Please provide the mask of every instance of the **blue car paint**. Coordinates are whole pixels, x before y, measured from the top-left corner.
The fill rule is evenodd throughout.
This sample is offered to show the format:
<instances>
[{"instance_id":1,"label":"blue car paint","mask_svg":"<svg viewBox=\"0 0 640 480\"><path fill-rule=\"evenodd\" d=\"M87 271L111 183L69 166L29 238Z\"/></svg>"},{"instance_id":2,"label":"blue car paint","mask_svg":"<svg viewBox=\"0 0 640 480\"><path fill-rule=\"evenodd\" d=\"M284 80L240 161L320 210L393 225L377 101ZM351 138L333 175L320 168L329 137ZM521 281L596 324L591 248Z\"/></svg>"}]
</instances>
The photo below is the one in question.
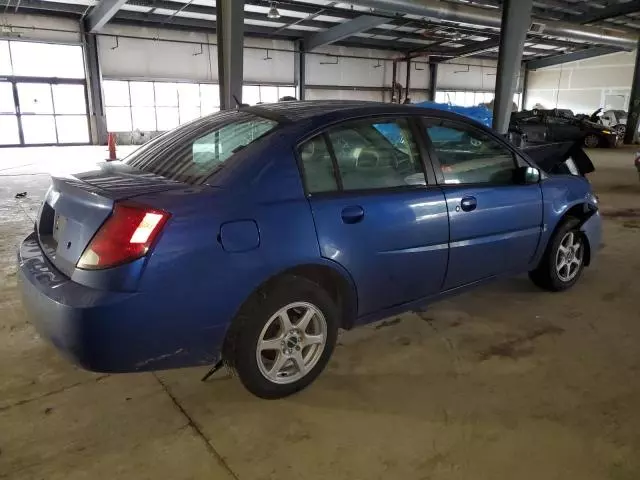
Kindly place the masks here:
<instances>
[{"instance_id":1,"label":"blue car paint","mask_svg":"<svg viewBox=\"0 0 640 480\"><path fill-rule=\"evenodd\" d=\"M222 169L207 182L209 186L191 187L160 179L130 179L134 174L122 166L108 165L91 173L92 185L116 174L127 177L111 197L115 200L135 195L134 201L171 212L171 217L148 257L108 271L86 272L76 269L70 278L58 270L43 253L36 234L30 235L19 249L20 277L25 306L40 331L77 363L91 370L111 372L141 371L212 363L218 358L226 330L244 302L265 282L288 270L310 265L331 269L343 278L353 299L344 326L365 323L414 308L467 289L505 273L529 270L538 263L556 226L570 208L584 208L591 199L588 181L569 176L547 177L538 185L514 186L509 194L484 187L431 186L392 192L371 192L332 197L306 197L293 146L337 122L374 116L431 116L460 120L456 115L411 107L375 105L327 112L285 126L237 153ZM478 201L478 220L456 215L454 202L466 195L475 195ZM600 241L600 217L596 212L582 225L593 255ZM363 220L347 225L339 219L344 209L355 206L363 209ZM239 221L243 226L232 234L233 252L224 250L225 227ZM480 256L468 257L464 246L473 246ZM247 225L257 225L259 244L255 249L256 232Z\"/></svg>"}]
</instances>

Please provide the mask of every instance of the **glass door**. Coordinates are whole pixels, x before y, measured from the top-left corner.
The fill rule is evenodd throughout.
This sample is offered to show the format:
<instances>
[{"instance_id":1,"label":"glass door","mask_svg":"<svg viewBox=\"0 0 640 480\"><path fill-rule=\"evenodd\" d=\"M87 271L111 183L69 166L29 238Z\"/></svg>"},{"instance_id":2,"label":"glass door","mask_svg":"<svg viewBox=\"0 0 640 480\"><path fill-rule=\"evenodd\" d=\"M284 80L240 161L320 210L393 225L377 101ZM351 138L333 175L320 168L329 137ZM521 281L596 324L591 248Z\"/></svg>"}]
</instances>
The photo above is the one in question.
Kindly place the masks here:
<instances>
[{"instance_id":1,"label":"glass door","mask_svg":"<svg viewBox=\"0 0 640 480\"><path fill-rule=\"evenodd\" d=\"M6 82L2 81L0 84L0 145L20 145L20 139L17 113L16 110L13 86L11 82Z\"/></svg>"},{"instance_id":2,"label":"glass door","mask_svg":"<svg viewBox=\"0 0 640 480\"><path fill-rule=\"evenodd\" d=\"M85 90L84 84L37 82L16 82L19 111L19 117L23 135L23 144L28 145L57 144L83 144L89 142L89 136Z\"/></svg>"}]
</instances>

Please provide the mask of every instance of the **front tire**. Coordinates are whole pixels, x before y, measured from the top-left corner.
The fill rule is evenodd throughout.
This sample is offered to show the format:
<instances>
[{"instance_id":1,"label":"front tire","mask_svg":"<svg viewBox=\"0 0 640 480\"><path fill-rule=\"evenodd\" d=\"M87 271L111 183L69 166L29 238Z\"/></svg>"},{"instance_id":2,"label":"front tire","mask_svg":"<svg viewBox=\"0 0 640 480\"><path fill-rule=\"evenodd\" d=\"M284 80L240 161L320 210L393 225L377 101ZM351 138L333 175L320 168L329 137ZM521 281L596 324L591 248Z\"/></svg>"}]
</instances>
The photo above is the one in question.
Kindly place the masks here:
<instances>
[{"instance_id":1,"label":"front tire","mask_svg":"<svg viewBox=\"0 0 640 480\"><path fill-rule=\"evenodd\" d=\"M592 133L591 133L585 137L584 138L584 146L588 148L598 148L600 145L600 138L596 135Z\"/></svg>"},{"instance_id":2,"label":"front tire","mask_svg":"<svg viewBox=\"0 0 640 480\"><path fill-rule=\"evenodd\" d=\"M224 360L236 373L247 390L259 397L269 399L282 398L302 390L315 380L327 364L335 346L339 321L338 309L330 296L317 284L303 277L287 276L279 279L272 285L256 293L246 304L231 325L223 352Z\"/></svg>"},{"instance_id":3,"label":"front tire","mask_svg":"<svg viewBox=\"0 0 640 480\"><path fill-rule=\"evenodd\" d=\"M578 280L584 267L585 255L587 246L585 237L579 229L580 221L574 217L568 217L559 227L552 238L538 267L529 273L531 279L538 287L551 291L562 291L571 288Z\"/></svg>"}]
</instances>

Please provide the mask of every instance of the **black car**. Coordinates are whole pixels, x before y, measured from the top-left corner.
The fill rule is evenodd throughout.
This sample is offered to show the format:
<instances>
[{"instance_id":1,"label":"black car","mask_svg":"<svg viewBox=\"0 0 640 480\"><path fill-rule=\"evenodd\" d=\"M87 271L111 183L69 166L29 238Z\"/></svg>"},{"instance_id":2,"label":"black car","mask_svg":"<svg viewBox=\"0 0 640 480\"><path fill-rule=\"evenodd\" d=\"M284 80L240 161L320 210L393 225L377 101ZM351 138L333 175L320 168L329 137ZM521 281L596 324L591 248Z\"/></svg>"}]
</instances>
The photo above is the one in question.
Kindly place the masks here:
<instances>
[{"instance_id":1,"label":"black car","mask_svg":"<svg viewBox=\"0 0 640 480\"><path fill-rule=\"evenodd\" d=\"M519 136L522 144L531 144L552 142L581 141L587 148L606 147L614 148L620 145L622 138L619 134L608 128L585 119L578 118L572 115L565 110L533 110L513 113L511 117L510 132L513 136Z\"/></svg>"}]
</instances>

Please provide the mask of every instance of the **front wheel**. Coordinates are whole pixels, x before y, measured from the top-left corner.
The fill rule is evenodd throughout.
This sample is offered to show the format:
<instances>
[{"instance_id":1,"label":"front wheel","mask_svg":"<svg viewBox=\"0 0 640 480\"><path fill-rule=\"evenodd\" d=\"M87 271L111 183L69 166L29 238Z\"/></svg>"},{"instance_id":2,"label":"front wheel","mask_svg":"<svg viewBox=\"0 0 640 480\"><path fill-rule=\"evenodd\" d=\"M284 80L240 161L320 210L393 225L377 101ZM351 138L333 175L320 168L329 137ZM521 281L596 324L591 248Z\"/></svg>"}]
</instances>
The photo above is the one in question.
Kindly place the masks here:
<instances>
[{"instance_id":1,"label":"front wheel","mask_svg":"<svg viewBox=\"0 0 640 480\"><path fill-rule=\"evenodd\" d=\"M572 287L578 280L584 267L586 247L584 235L579 229L579 220L575 218L568 218L558 229L551 240L547 249L537 268L529 273L530 279L538 286L549 291L561 291Z\"/></svg>"},{"instance_id":2,"label":"front wheel","mask_svg":"<svg viewBox=\"0 0 640 480\"><path fill-rule=\"evenodd\" d=\"M590 148L597 148L600 144L600 140L598 136L594 134L589 134L584 138L584 143L585 147Z\"/></svg>"},{"instance_id":3,"label":"front wheel","mask_svg":"<svg viewBox=\"0 0 640 480\"><path fill-rule=\"evenodd\" d=\"M287 276L255 295L241 311L230 328L223 353L224 359L237 373L244 386L257 397L272 399L285 397L301 390L313 382L325 367L335 346L338 327L338 311L332 298L317 284L303 277Z\"/></svg>"}]
</instances>

